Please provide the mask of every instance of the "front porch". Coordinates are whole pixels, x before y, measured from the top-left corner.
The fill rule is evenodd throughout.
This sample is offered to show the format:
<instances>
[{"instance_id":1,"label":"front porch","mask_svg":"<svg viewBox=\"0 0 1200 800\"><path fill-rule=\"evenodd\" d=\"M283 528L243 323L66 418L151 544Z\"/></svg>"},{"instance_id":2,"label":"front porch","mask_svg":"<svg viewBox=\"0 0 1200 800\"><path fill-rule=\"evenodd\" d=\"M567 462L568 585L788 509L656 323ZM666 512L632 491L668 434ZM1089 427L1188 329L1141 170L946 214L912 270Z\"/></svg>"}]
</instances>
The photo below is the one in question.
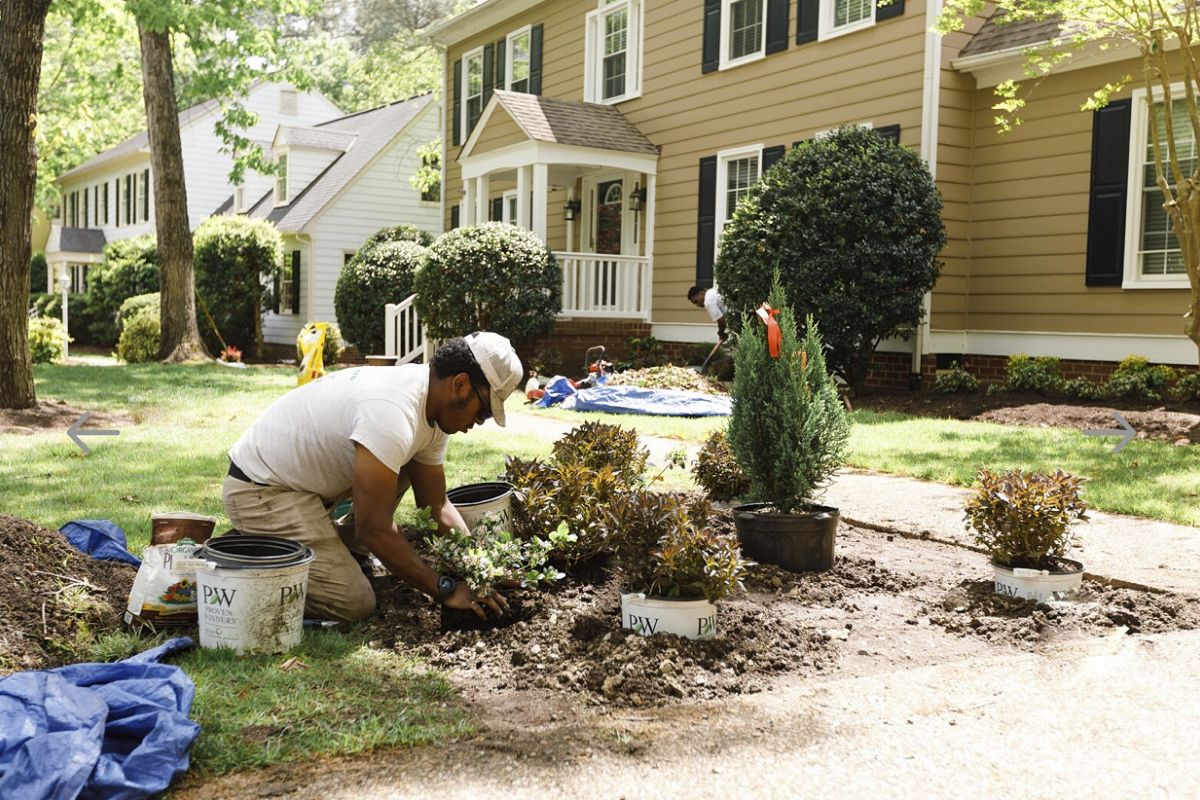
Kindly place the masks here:
<instances>
[{"instance_id":1,"label":"front porch","mask_svg":"<svg viewBox=\"0 0 1200 800\"><path fill-rule=\"evenodd\" d=\"M89 289L89 270L103 261L103 254L106 238L103 230L67 227L53 222L44 254L47 262L47 285L45 291L55 293L61 291L63 277L67 279L68 292L72 294L83 294Z\"/></svg>"}]
</instances>

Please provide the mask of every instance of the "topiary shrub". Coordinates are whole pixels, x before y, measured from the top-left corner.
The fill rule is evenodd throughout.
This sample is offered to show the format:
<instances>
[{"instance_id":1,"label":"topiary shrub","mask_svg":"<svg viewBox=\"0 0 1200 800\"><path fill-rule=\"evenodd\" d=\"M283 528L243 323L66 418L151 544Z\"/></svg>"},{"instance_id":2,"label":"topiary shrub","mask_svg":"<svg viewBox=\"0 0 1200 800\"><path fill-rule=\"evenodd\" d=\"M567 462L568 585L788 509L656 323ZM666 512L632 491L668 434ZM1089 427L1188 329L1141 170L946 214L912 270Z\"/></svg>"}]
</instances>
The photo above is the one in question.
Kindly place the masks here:
<instances>
[{"instance_id":1,"label":"topiary shrub","mask_svg":"<svg viewBox=\"0 0 1200 800\"><path fill-rule=\"evenodd\" d=\"M1005 388L1010 391L1024 391L1042 394L1052 394L1062 391L1064 383L1062 376L1060 359L1052 356L1032 358L1025 354L1016 354L1009 357L1006 363L1006 373Z\"/></svg>"},{"instance_id":2,"label":"topiary shrub","mask_svg":"<svg viewBox=\"0 0 1200 800\"><path fill-rule=\"evenodd\" d=\"M972 393L978 390L980 382L957 362L953 362L949 369L938 371L934 384L934 391L941 393Z\"/></svg>"},{"instance_id":3,"label":"topiary shrub","mask_svg":"<svg viewBox=\"0 0 1200 800\"><path fill-rule=\"evenodd\" d=\"M364 245L342 269L335 288L334 307L342 335L363 354L383 353L385 348L385 306L390 303L400 303L413 293L415 275L427 252L426 248L415 242L400 240Z\"/></svg>"},{"instance_id":4,"label":"topiary shrub","mask_svg":"<svg viewBox=\"0 0 1200 800\"><path fill-rule=\"evenodd\" d=\"M767 328L757 320L745 320L737 348L733 411L728 428L730 444L738 462L750 482L750 499L773 504L779 513L789 514L809 506L815 493L841 465L849 437L849 423L832 377L827 371L822 343L815 320L807 319L804 338L800 340L792 311L777 276L770 293L769 304L777 311L781 340L777 357L771 355Z\"/></svg>"},{"instance_id":5,"label":"topiary shrub","mask_svg":"<svg viewBox=\"0 0 1200 800\"><path fill-rule=\"evenodd\" d=\"M410 224L401 224L384 228L371 235L364 243L360 249L390 242L405 241L415 243L427 248L435 241L431 234Z\"/></svg>"},{"instance_id":6,"label":"topiary shrub","mask_svg":"<svg viewBox=\"0 0 1200 800\"><path fill-rule=\"evenodd\" d=\"M1106 394L1110 397L1129 397L1156 402L1162 399L1163 392L1176 378L1176 371L1165 365L1151 365L1148 359L1142 356L1132 355L1122 360L1108 379L1105 385Z\"/></svg>"},{"instance_id":7,"label":"topiary shrub","mask_svg":"<svg viewBox=\"0 0 1200 800\"><path fill-rule=\"evenodd\" d=\"M261 320L272 280L281 263L283 250L282 239L275 227L267 221L240 216L214 216L202 221L193 235L196 291L198 300L202 299L227 345L252 348L257 358L261 358L262 346ZM220 343L203 311L197 312L202 337L210 351L221 351Z\"/></svg>"},{"instance_id":8,"label":"topiary shrub","mask_svg":"<svg viewBox=\"0 0 1200 800\"><path fill-rule=\"evenodd\" d=\"M64 358L66 341L61 320L53 317L31 317L28 321L28 344L33 364L58 362Z\"/></svg>"},{"instance_id":9,"label":"topiary shrub","mask_svg":"<svg viewBox=\"0 0 1200 800\"><path fill-rule=\"evenodd\" d=\"M159 291L145 294L137 295L129 298L122 303L118 312L118 329L122 330L126 322L136 315L152 315L156 320L160 317L161 300Z\"/></svg>"},{"instance_id":10,"label":"topiary shrub","mask_svg":"<svg viewBox=\"0 0 1200 800\"><path fill-rule=\"evenodd\" d=\"M923 296L934 287L939 271L937 256L946 243L940 196L925 164L916 153L861 127L844 127L828 137L802 143L771 168L740 203L723 232L714 271L733 323L760 306L774 271L779 271L784 289L798 315L811 315L820 327L830 368L856 390L864 386L872 353L881 340L906 333L923 318Z\"/></svg>"},{"instance_id":11,"label":"topiary shrub","mask_svg":"<svg viewBox=\"0 0 1200 800\"><path fill-rule=\"evenodd\" d=\"M713 431L698 452L692 473L696 480L713 500L727 502L746 494L749 489L749 482L738 463L725 431Z\"/></svg>"},{"instance_id":12,"label":"topiary shrub","mask_svg":"<svg viewBox=\"0 0 1200 800\"><path fill-rule=\"evenodd\" d=\"M443 234L429 249L426 260L417 273L415 284L418 311L430 337L443 340L481 330L493 331L518 342L551 330L556 315L561 309L561 269L550 249L530 231L506 223L491 222L480 225L456 229Z\"/></svg>"},{"instance_id":13,"label":"topiary shrub","mask_svg":"<svg viewBox=\"0 0 1200 800\"><path fill-rule=\"evenodd\" d=\"M30 293L44 293L47 287L48 273L48 266L44 255L40 251L31 257L30 268Z\"/></svg>"},{"instance_id":14,"label":"topiary shrub","mask_svg":"<svg viewBox=\"0 0 1200 800\"><path fill-rule=\"evenodd\" d=\"M127 298L146 293L157 292L160 287L158 257L155 237L148 235L116 241L105 246L103 262L90 270L88 280L94 318L87 331L96 344L111 346L117 342L119 331L117 319L121 305Z\"/></svg>"},{"instance_id":15,"label":"topiary shrub","mask_svg":"<svg viewBox=\"0 0 1200 800\"><path fill-rule=\"evenodd\" d=\"M140 313L132 316L125 321L118 342L118 356L127 363L141 363L153 361L157 358L161 335L161 328L158 314Z\"/></svg>"}]
</instances>

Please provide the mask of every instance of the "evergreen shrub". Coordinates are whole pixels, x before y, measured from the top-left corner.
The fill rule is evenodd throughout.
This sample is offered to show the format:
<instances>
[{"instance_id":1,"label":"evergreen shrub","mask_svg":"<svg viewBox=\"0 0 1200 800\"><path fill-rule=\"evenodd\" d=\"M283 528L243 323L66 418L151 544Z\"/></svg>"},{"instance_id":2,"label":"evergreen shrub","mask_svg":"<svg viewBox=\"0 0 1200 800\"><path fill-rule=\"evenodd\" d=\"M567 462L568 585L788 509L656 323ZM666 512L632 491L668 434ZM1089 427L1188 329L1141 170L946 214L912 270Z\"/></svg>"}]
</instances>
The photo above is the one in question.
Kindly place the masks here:
<instances>
[{"instance_id":1,"label":"evergreen shrub","mask_svg":"<svg viewBox=\"0 0 1200 800\"><path fill-rule=\"evenodd\" d=\"M1024 391L1047 395L1062 391L1064 383L1060 359L1052 356L1045 356L1033 358L1025 354L1016 354L1009 357L1006 363L1006 373L1005 388L1010 391Z\"/></svg>"},{"instance_id":2,"label":"evergreen shrub","mask_svg":"<svg viewBox=\"0 0 1200 800\"><path fill-rule=\"evenodd\" d=\"M151 315L156 319L160 319L161 298L159 292L152 292L131 297L122 303L118 312L118 328L123 330L125 323L133 317L139 315Z\"/></svg>"},{"instance_id":3,"label":"evergreen shrub","mask_svg":"<svg viewBox=\"0 0 1200 800\"><path fill-rule=\"evenodd\" d=\"M253 350L257 358L262 356L261 319L267 304L273 279L280 267L283 256L282 238L276 228L265 220L239 216L212 216L200 223L193 236L197 303L202 299L227 345ZM223 349L204 312L198 308L197 315L202 338L211 353Z\"/></svg>"},{"instance_id":4,"label":"evergreen shrub","mask_svg":"<svg viewBox=\"0 0 1200 800\"><path fill-rule=\"evenodd\" d=\"M400 303L413 293L415 274L428 253L421 244L408 240L396 240L364 245L342 269L335 288L334 303L337 318L343 337L362 354L382 354L385 348L385 306L390 303ZM428 328L428 321L422 317L421 322Z\"/></svg>"},{"instance_id":5,"label":"evergreen shrub","mask_svg":"<svg viewBox=\"0 0 1200 800\"><path fill-rule=\"evenodd\" d=\"M979 387L979 381L957 362L954 362L948 370L942 370L937 373L934 384L934 390L940 393L972 393L977 391Z\"/></svg>"},{"instance_id":6,"label":"evergreen shrub","mask_svg":"<svg viewBox=\"0 0 1200 800\"><path fill-rule=\"evenodd\" d=\"M118 343L118 356L127 363L144 363L156 360L161 338L161 328L158 314L138 313L129 318L124 322Z\"/></svg>"},{"instance_id":7,"label":"evergreen shrub","mask_svg":"<svg viewBox=\"0 0 1200 800\"><path fill-rule=\"evenodd\" d=\"M89 271L88 289L95 318L87 330L94 343L109 346L116 343L119 335L118 314L122 304L127 298L146 293L156 292L161 288L156 240L151 234L115 241L105 246L103 262ZM70 318L74 318L73 307Z\"/></svg>"},{"instance_id":8,"label":"evergreen shrub","mask_svg":"<svg viewBox=\"0 0 1200 800\"><path fill-rule=\"evenodd\" d=\"M1151 365L1148 359L1142 356L1132 355L1122 360L1106 382L1105 387L1107 396L1121 398L1134 398L1156 402L1161 400L1167 386L1174 382L1177 376L1175 370L1165 365Z\"/></svg>"},{"instance_id":9,"label":"evergreen shrub","mask_svg":"<svg viewBox=\"0 0 1200 800\"><path fill-rule=\"evenodd\" d=\"M52 363L60 361L64 358L64 330L60 319L52 317L31 317L28 321L28 344L33 364Z\"/></svg>"},{"instance_id":10,"label":"evergreen shrub","mask_svg":"<svg viewBox=\"0 0 1200 800\"><path fill-rule=\"evenodd\" d=\"M744 495L749 491L749 483L736 458L725 431L713 431L699 450L692 472L696 480L714 501L728 502Z\"/></svg>"},{"instance_id":11,"label":"evergreen shrub","mask_svg":"<svg viewBox=\"0 0 1200 800\"><path fill-rule=\"evenodd\" d=\"M47 287L48 273L48 267L47 262L43 253L37 252L32 255L30 265L30 293L44 293Z\"/></svg>"}]
</instances>

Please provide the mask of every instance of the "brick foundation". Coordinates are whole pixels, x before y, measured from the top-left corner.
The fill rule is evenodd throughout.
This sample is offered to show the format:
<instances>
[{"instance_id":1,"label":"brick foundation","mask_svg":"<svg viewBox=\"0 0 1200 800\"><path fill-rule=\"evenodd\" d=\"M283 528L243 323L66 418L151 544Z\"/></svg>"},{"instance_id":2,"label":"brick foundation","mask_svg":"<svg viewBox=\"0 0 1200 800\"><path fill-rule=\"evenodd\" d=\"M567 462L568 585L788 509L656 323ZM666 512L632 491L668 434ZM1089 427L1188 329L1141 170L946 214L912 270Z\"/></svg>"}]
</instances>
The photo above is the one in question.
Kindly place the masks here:
<instances>
[{"instance_id":1,"label":"brick foundation","mask_svg":"<svg viewBox=\"0 0 1200 800\"><path fill-rule=\"evenodd\" d=\"M520 350L522 356L528 359L539 354L546 363L542 368L549 374L560 373L574 376L581 374L585 353L591 347L602 345L606 348L606 357L614 362L628 357L630 352L629 339L646 337L651 335L651 325L643 321L617 320L557 320L551 332L534 338L523 344Z\"/></svg>"}]
</instances>

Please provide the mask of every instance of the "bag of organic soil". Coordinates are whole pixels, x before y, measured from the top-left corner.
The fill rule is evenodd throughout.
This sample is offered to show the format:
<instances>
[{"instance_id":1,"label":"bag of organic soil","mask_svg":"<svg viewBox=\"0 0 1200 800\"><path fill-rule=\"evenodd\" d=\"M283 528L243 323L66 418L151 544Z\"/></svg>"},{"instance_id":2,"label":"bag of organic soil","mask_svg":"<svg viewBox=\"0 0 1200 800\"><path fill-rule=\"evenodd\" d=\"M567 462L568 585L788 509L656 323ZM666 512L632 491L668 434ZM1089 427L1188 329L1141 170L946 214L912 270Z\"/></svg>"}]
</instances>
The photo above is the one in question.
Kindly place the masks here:
<instances>
[{"instance_id":1,"label":"bag of organic soil","mask_svg":"<svg viewBox=\"0 0 1200 800\"><path fill-rule=\"evenodd\" d=\"M198 545L189 538L175 543L149 546L144 550L142 563L135 578L124 618L127 625L148 625L154 628L194 626L198 624L196 589L196 569L205 563L204 559L192 557Z\"/></svg>"}]
</instances>

